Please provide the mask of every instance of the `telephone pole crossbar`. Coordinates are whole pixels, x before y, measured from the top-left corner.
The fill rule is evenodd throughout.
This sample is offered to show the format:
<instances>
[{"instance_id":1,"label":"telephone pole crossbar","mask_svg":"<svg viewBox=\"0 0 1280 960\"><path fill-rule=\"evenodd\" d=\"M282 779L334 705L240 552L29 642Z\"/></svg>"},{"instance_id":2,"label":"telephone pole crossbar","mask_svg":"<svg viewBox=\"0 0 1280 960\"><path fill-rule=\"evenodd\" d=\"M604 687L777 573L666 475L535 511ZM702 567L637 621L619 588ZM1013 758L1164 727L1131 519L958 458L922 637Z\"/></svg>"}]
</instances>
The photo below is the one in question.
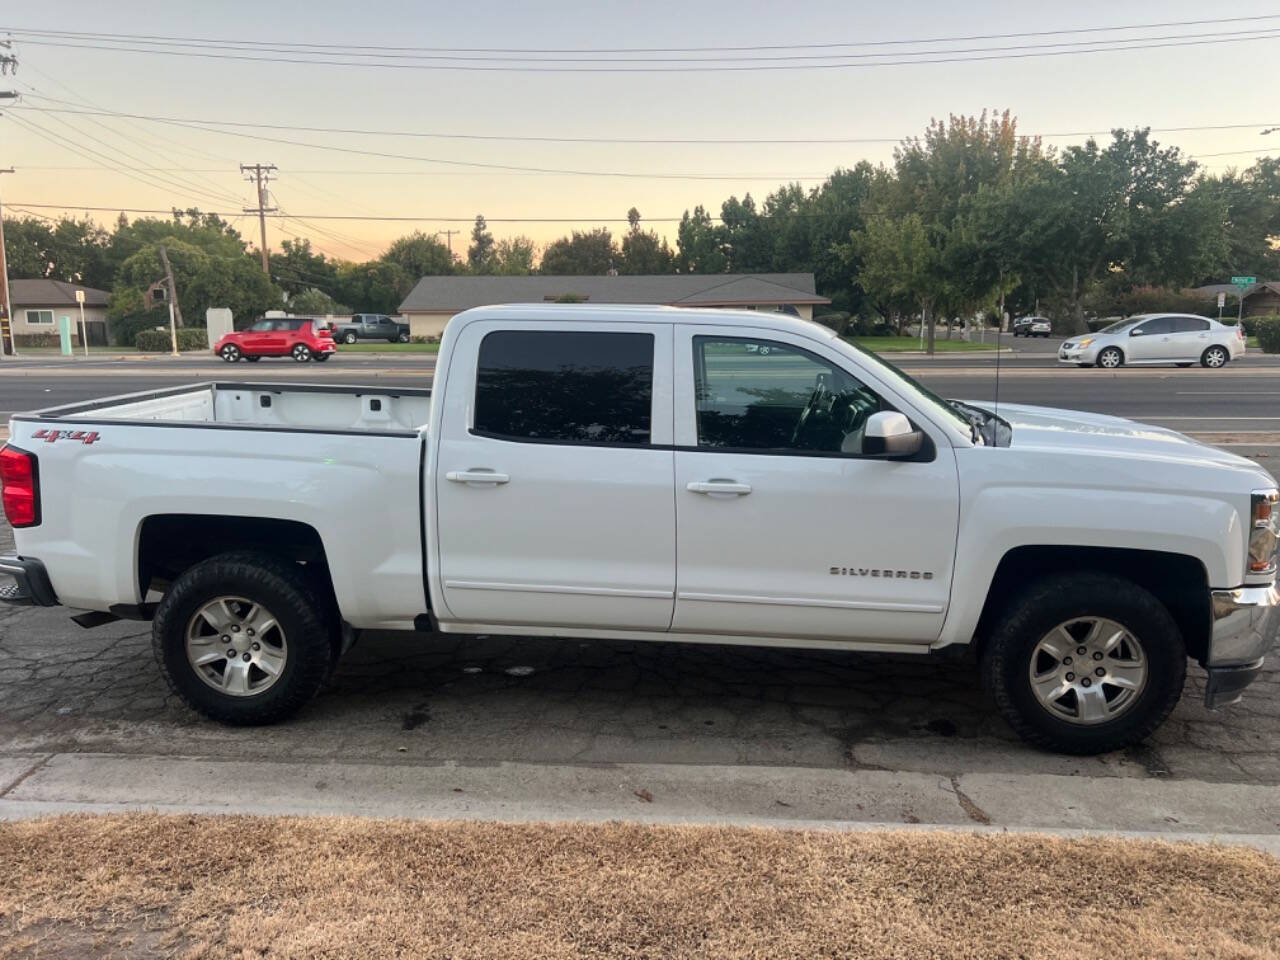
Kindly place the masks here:
<instances>
[{"instance_id":1,"label":"telephone pole crossbar","mask_svg":"<svg viewBox=\"0 0 1280 960\"><path fill-rule=\"evenodd\" d=\"M269 255L266 234L265 217L267 213L277 212L277 208L268 206L268 194L266 186L271 180L270 174L278 170L275 165L258 163L252 164L240 163L240 172L246 174L245 179L256 184L258 203L257 208L244 208L244 212L258 215L260 226L260 247L263 270L269 277Z\"/></svg>"}]
</instances>

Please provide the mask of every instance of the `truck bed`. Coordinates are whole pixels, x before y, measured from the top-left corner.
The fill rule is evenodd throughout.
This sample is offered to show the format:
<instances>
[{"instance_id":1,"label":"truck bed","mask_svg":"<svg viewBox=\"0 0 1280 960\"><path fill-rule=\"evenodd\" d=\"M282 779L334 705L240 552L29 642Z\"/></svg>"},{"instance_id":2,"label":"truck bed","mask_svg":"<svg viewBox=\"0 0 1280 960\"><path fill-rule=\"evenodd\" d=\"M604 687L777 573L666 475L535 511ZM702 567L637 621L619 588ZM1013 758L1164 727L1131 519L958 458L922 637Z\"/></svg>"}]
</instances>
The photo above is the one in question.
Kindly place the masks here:
<instances>
[{"instance_id":1,"label":"truck bed","mask_svg":"<svg viewBox=\"0 0 1280 960\"><path fill-rule=\"evenodd\" d=\"M78 420L96 423L140 423L160 421L168 424L362 433L414 433L429 420L431 390L416 388L299 384L210 382L124 395L41 410L20 417L29 420Z\"/></svg>"}]
</instances>

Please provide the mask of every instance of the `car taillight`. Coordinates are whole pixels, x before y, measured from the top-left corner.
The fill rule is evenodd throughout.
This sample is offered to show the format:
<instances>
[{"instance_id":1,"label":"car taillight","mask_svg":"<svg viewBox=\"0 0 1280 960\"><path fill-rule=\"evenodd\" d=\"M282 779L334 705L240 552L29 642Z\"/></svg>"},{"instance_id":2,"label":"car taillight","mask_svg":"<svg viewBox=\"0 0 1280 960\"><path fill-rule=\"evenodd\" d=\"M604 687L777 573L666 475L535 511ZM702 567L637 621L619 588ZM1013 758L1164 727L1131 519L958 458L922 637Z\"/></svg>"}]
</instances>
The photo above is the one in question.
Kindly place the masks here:
<instances>
[{"instance_id":1,"label":"car taillight","mask_svg":"<svg viewBox=\"0 0 1280 960\"><path fill-rule=\"evenodd\" d=\"M0 451L0 485L2 489L1 497L6 518L12 527L17 528L34 526L40 524L40 510L37 460L34 455L6 444Z\"/></svg>"},{"instance_id":2,"label":"car taillight","mask_svg":"<svg viewBox=\"0 0 1280 960\"><path fill-rule=\"evenodd\" d=\"M1273 490L1253 492L1251 499L1251 518L1247 563L1249 575L1264 575L1276 572L1277 548L1280 543L1280 492Z\"/></svg>"}]
</instances>

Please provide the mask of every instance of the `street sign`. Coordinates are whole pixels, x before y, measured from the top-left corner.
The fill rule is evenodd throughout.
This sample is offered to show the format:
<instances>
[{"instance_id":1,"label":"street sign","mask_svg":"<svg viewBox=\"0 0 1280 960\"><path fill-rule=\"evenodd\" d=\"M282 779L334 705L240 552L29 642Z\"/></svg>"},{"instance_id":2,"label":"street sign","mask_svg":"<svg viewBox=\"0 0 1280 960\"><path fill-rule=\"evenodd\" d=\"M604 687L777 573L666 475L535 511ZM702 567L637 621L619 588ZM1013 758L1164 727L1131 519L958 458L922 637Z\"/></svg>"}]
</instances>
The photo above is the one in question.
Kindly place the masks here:
<instances>
[{"instance_id":1,"label":"street sign","mask_svg":"<svg viewBox=\"0 0 1280 960\"><path fill-rule=\"evenodd\" d=\"M1220 291L1217 295L1217 306L1220 311L1225 305L1226 296L1225 292Z\"/></svg>"},{"instance_id":2,"label":"street sign","mask_svg":"<svg viewBox=\"0 0 1280 960\"><path fill-rule=\"evenodd\" d=\"M85 302L85 291L82 289L77 289L75 292L75 296L77 303L83 305Z\"/></svg>"},{"instance_id":3,"label":"street sign","mask_svg":"<svg viewBox=\"0 0 1280 960\"><path fill-rule=\"evenodd\" d=\"M1233 276L1231 279L1231 283L1237 286L1245 287L1254 285L1257 282L1256 277L1248 276Z\"/></svg>"}]
</instances>

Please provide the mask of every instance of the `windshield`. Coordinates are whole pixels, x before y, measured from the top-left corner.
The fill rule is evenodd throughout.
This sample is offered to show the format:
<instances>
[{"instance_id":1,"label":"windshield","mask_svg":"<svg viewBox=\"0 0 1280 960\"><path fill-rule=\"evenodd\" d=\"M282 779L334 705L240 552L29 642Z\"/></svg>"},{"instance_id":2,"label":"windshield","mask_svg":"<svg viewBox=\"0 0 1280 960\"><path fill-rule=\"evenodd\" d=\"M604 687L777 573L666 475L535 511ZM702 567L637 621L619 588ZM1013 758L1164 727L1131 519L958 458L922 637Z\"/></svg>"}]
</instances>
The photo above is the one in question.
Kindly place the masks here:
<instances>
[{"instance_id":1,"label":"windshield","mask_svg":"<svg viewBox=\"0 0 1280 960\"><path fill-rule=\"evenodd\" d=\"M1142 318L1130 318L1118 321L1098 331L1100 333L1114 333L1119 332L1137 323Z\"/></svg>"},{"instance_id":2,"label":"windshield","mask_svg":"<svg viewBox=\"0 0 1280 960\"><path fill-rule=\"evenodd\" d=\"M967 432L971 431L973 424L971 419L951 404L903 372L898 368L878 355L854 343L842 341L862 356L874 362L880 369L883 375L901 392L923 406L932 408L959 425Z\"/></svg>"}]
</instances>

